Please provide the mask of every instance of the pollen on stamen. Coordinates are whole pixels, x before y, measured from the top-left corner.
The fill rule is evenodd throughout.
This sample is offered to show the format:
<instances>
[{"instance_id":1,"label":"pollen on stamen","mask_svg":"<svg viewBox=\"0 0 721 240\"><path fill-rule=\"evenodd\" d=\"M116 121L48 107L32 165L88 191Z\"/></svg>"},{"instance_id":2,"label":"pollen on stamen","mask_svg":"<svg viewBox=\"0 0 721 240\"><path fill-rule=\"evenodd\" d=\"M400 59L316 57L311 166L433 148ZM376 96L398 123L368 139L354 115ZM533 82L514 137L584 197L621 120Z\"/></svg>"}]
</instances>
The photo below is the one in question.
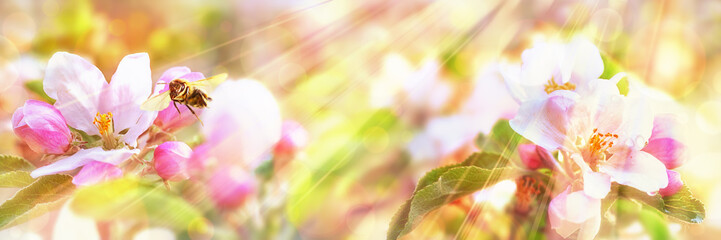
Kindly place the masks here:
<instances>
[{"instance_id":1,"label":"pollen on stamen","mask_svg":"<svg viewBox=\"0 0 721 240\"><path fill-rule=\"evenodd\" d=\"M593 133L588 142L589 150L592 154L600 154L604 153L607 149L612 147L615 140L618 139L618 135L609 133L599 133L597 129L593 129Z\"/></svg>"},{"instance_id":2,"label":"pollen on stamen","mask_svg":"<svg viewBox=\"0 0 721 240\"><path fill-rule=\"evenodd\" d=\"M533 177L527 176L523 176L516 181L517 188L516 195L517 202L515 206L515 210L519 213L525 214L529 212L533 199L534 199L545 190L545 185L541 182L537 181Z\"/></svg>"},{"instance_id":3,"label":"pollen on stamen","mask_svg":"<svg viewBox=\"0 0 721 240\"><path fill-rule=\"evenodd\" d=\"M544 91L548 94L549 94L557 90L575 90L576 88L575 84L573 84L569 82L567 82L562 85L558 85L553 78L551 78L544 87Z\"/></svg>"},{"instance_id":4,"label":"pollen on stamen","mask_svg":"<svg viewBox=\"0 0 721 240\"><path fill-rule=\"evenodd\" d=\"M109 112L106 114L102 114L98 112L96 115L95 119L93 120L93 124L97 127L101 135L106 135L110 134L114 132L114 129L113 116L111 112Z\"/></svg>"}]
</instances>

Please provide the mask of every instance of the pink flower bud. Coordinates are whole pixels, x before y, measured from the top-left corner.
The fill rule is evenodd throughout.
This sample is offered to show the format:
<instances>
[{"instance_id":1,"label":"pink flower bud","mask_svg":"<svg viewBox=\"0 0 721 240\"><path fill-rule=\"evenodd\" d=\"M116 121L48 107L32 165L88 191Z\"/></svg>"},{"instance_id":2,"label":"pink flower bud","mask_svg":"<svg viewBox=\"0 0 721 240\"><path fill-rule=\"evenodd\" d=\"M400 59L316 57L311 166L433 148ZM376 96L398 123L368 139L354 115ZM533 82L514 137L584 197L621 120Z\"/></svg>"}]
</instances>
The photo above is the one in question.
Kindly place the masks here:
<instances>
[{"instance_id":1,"label":"pink flower bud","mask_svg":"<svg viewBox=\"0 0 721 240\"><path fill-rule=\"evenodd\" d=\"M297 152L303 148L308 144L309 138L308 132L305 130L301 124L295 121L291 120L287 120L282 123L281 135L280 139L275 146L274 151L274 155L290 156L294 156Z\"/></svg>"},{"instance_id":2,"label":"pink flower bud","mask_svg":"<svg viewBox=\"0 0 721 240\"><path fill-rule=\"evenodd\" d=\"M659 190L659 193L664 197L673 195L679 191L683 185L683 183L678 172L671 170L667 170L668 180L668 184L666 187Z\"/></svg>"},{"instance_id":3,"label":"pink flower bud","mask_svg":"<svg viewBox=\"0 0 721 240\"><path fill-rule=\"evenodd\" d=\"M84 166L73 179L72 183L78 186L82 186L93 185L98 183L115 179L122 177L122 170L114 165L108 163L97 161L92 161Z\"/></svg>"},{"instance_id":4,"label":"pink flower bud","mask_svg":"<svg viewBox=\"0 0 721 240\"><path fill-rule=\"evenodd\" d=\"M160 177L166 180L175 181L183 180L188 178L187 169L187 163L192 154L192 150L188 145L182 142L170 141L159 145L155 150L154 155L154 166L157 173Z\"/></svg>"},{"instance_id":5,"label":"pink flower bud","mask_svg":"<svg viewBox=\"0 0 721 240\"><path fill-rule=\"evenodd\" d=\"M670 138L657 138L649 141L648 143L642 150L652 155L661 161L665 165L667 169L672 169L676 168L680 166L684 163L685 159L684 152L685 154L685 145L678 141L674 139Z\"/></svg>"},{"instance_id":6,"label":"pink flower bud","mask_svg":"<svg viewBox=\"0 0 721 240\"><path fill-rule=\"evenodd\" d=\"M549 161L552 161L552 157L550 153L545 149L541 147L534 144L520 144L518 147L518 151L521 159L525 166L532 170L534 170L543 167L547 167Z\"/></svg>"},{"instance_id":7,"label":"pink flower bud","mask_svg":"<svg viewBox=\"0 0 721 240\"><path fill-rule=\"evenodd\" d=\"M51 105L42 101L32 100L28 100L23 107L18 108L14 113L12 117L12 123L15 134L20 138L35 152L49 154L63 154L69 149L72 141L72 135L68 127L65 119L57 109Z\"/></svg>"},{"instance_id":8,"label":"pink flower bud","mask_svg":"<svg viewBox=\"0 0 721 240\"><path fill-rule=\"evenodd\" d=\"M239 167L220 167L208 181L209 192L213 200L218 207L228 209L236 208L242 205L256 190L256 181L253 175Z\"/></svg>"}]
</instances>

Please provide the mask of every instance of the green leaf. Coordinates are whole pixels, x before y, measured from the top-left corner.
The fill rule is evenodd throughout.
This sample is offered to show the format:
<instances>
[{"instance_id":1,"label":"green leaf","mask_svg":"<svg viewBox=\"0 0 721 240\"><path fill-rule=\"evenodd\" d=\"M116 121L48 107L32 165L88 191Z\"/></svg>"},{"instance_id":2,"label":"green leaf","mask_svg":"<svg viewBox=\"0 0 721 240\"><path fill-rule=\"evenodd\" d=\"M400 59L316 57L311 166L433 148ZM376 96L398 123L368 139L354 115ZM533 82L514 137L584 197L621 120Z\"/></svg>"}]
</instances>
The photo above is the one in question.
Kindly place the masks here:
<instances>
[{"instance_id":1,"label":"green leaf","mask_svg":"<svg viewBox=\"0 0 721 240\"><path fill-rule=\"evenodd\" d=\"M672 239L671 234L669 230L666 222L662 215L648 206L644 206L639 215L639 219L641 223L644 227L651 238L652 239L657 240Z\"/></svg>"},{"instance_id":2,"label":"green leaf","mask_svg":"<svg viewBox=\"0 0 721 240\"><path fill-rule=\"evenodd\" d=\"M49 211L59 208L62 204L71 194L76 187L72 183L72 177L67 175L50 175L40 177L33 183L17 192L14 196L3 203L0 207L0 229L4 229L24 222L34 217L39 216Z\"/></svg>"},{"instance_id":3,"label":"green leaf","mask_svg":"<svg viewBox=\"0 0 721 240\"><path fill-rule=\"evenodd\" d=\"M35 168L32 164L21 157L11 155L7 155L3 154L4 155L0 155L0 173L15 171L31 171L35 169Z\"/></svg>"},{"instance_id":4,"label":"green leaf","mask_svg":"<svg viewBox=\"0 0 721 240\"><path fill-rule=\"evenodd\" d=\"M30 175L30 173L25 171L13 171L9 172L0 173L0 188L15 188L24 187L29 185L35 181Z\"/></svg>"},{"instance_id":5,"label":"green leaf","mask_svg":"<svg viewBox=\"0 0 721 240\"><path fill-rule=\"evenodd\" d=\"M509 160L495 153L483 152L481 153L474 153L461 163L457 164L449 165L437 168L430 171L423 176L419 181L416 187L416 191L417 191L432 183L437 181L443 174L450 170L458 167L469 166L474 166L486 169L492 169L500 167L505 167Z\"/></svg>"},{"instance_id":6,"label":"green leaf","mask_svg":"<svg viewBox=\"0 0 721 240\"><path fill-rule=\"evenodd\" d=\"M625 96L627 96L629 91L629 82L627 77L625 77L623 78L616 83L618 90L619 88L619 93Z\"/></svg>"},{"instance_id":7,"label":"green leaf","mask_svg":"<svg viewBox=\"0 0 721 240\"><path fill-rule=\"evenodd\" d=\"M703 203L694 197L687 186L683 186L677 193L671 196L662 197L658 194L651 196L645 193L630 187L618 186L618 195L641 202L667 215L682 221L690 223L701 223L705 217L705 211Z\"/></svg>"},{"instance_id":8,"label":"green leaf","mask_svg":"<svg viewBox=\"0 0 721 240\"><path fill-rule=\"evenodd\" d=\"M43 81L41 80L33 80L31 81L27 81L25 84L26 89L38 95L41 99L42 100L51 104L54 104L55 100L51 98L44 92L43 85Z\"/></svg>"},{"instance_id":9,"label":"green leaf","mask_svg":"<svg viewBox=\"0 0 721 240\"><path fill-rule=\"evenodd\" d=\"M511 128L508 120L503 119L496 122L493 127L489 136L478 135L476 142L481 150L485 152L492 152L500 154L504 157L507 158L514 154L516 147L523 138Z\"/></svg>"},{"instance_id":10,"label":"green leaf","mask_svg":"<svg viewBox=\"0 0 721 240\"><path fill-rule=\"evenodd\" d=\"M33 165L21 157L9 155L0 155L0 188L11 188L24 187L30 184L36 180L31 177L29 172L36 168Z\"/></svg>"},{"instance_id":11,"label":"green leaf","mask_svg":"<svg viewBox=\"0 0 721 240\"><path fill-rule=\"evenodd\" d=\"M107 182L80 189L71 203L72 210L78 214L94 218L98 220L126 219L147 220L152 224L170 227L180 231L185 230L192 224L205 222L201 212L181 198L168 191L161 185L156 185L133 178L124 178Z\"/></svg>"},{"instance_id":12,"label":"green leaf","mask_svg":"<svg viewBox=\"0 0 721 240\"><path fill-rule=\"evenodd\" d=\"M601 54L604 65L604 71L600 77L600 79L610 79L618 73L623 72L623 68L614 60L606 54ZM622 79L616 84L620 94L627 96L629 89L629 82L627 77Z\"/></svg>"},{"instance_id":13,"label":"green leaf","mask_svg":"<svg viewBox=\"0 0 721 240\"><path fill-rule=\"evenodd\" d=\"M604 66L604 70L600 77L598 78L603 79L610 79L615 75L618 73L623 72L623 70L617 62L605 53L602 53L601 56Z\"/></svg>"},{"instance_id":14,"label":"green leaf","mask_svg":"<svg viewBox=\"0 0 721 240\"><path fill-rule=\"evenodd\" d=\"M494 184L500 180L509 177L510 168L506 168L486 169L474 166L460 166L448 170L441 174L436 181L415 192L413 196L401 207L392 220L387 237L389 239L396 239L410 232L420 221L427 213L453 201L459 198Z\"/></svg>"},{"instance_id":15,"label":"green leaf","mask_svg":"<svg viewBox=\"0 0 721 240\"><path fill-rule=\"evenodd\" d=\"M254 170L255 174L264 180L268 180L272 178L274 169L274 163L275 159L272 160L264 161Z\"/></svg>"}]
</instances>

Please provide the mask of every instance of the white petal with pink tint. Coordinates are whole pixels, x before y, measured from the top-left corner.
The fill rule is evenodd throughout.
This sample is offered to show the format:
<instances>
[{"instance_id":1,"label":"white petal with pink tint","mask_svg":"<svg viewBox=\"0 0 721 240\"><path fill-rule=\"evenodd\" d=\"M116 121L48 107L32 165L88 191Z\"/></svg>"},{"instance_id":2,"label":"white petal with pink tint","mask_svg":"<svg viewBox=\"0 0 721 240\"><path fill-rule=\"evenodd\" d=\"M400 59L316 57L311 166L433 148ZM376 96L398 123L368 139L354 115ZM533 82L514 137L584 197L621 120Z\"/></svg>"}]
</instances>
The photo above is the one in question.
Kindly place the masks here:
<instances>
[{"instance_id":1,"label":"white petal with pink tint","mask_svg":"<svg viewBox=\"0 0 721 240\"><path fill-rule=\"evenodd\" d=\"M585 80L593 80L599 77L603 73L604 65L599 51L594 44L586 39L579 37L577 37L564 46L563 56L559 62L562 76L562 82L570 82L572 77Z\"/></svg>"},{"instance_id":2,"label":"white petal with pink tint","mask_svg":"<svg viewBox=\"0 0 721 240\"><path fill-rule=\"evenodd\" d=\"M516 117L510 121L510 125L516 132L540 146L548 150L554 150L562 146L566 143L566 134L571 120L570 116L576 102L578 101L579 97L575 92L560 90L552 93L547 99L535 100L522 104Z\"/></svg>"},{"instance_id":3,"label":"white petal with pink tint","mask_svg":"<svg viewBox=\"0 0 721 240\"><path fill-rule=\"evenodd\" d=\"M607 195L610 190L611 184L611 180L609 175L603 173L587 171L583 173L584 189L584 193L589 196L598 199L603 199Z\"/></svg>"},{"instance_id":4,"label":"white petal with pink tint","mask_svg":"<svg viewBox=\"0 0 721 240\"><path fill-rule=\"evenodd\" d=\"M149 127L157 114L155 111L144 111L140 109L140 105L151 95L152 87L152 82L149 63L149 57L147 53L138 53L125 56L120 63L108 86L108 96L103 96L101 113L112 112L116 133L128 128L129 130L122 139L131 146L136 146L137 137Z\"/></svg>"},{"instance_id":5,"label":"white petal with pink tint","mask_svg":"<svg viewBox=\"0 0 721 240\"><path fill-rule=\"evenodd\" d=\"M49 61L43 85L45 93L56 101L54 105L66 118L68 125L92 135L98 134L98 131L92 122L98 110L98 104L107 83L99 69L89 62L82 58L76 55L64 52L58 52L52 56Z\"/></svg>"},{"instance_id":6,"label":"white petal with pink tint","mask_svg":"<svg viewBox=\"0 0 721 240\"><path fill-rule=\"evenodd\" d=\"M99 161L115 165L129 158L134 154L138 153L139 149L130 150L128 149L117 149L105 151L100 146L95 148L87 149L82 149L72 155L51 164L39 168L33 171L30 175L34 178L63 172L75 169L93 161Z\"/></svg>"},{"instance_id":7,"label":"white petal with pink tint","mask_svg":"<svg viewBox=\"0 0 721 240\"><path fill-rule=\"evenodd\" d=\"M650 154L642 151L629 149L626 151L616 152L605 162L599 165L599 170L611 176L612 180L621 184L633 187L644 192L655 192L662 188L666 187L668 183L668 178L664 164Z\"/></svg>"}]
</instances>

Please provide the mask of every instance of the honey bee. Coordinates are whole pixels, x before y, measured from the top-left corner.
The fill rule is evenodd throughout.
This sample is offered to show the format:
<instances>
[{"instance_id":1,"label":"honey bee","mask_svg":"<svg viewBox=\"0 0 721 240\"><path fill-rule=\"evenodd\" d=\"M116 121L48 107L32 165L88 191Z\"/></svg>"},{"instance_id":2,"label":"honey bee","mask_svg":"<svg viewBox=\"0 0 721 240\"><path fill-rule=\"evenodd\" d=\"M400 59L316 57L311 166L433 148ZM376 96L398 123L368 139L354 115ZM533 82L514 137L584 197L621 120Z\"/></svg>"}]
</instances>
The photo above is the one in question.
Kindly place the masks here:
<instances>
[{"instance_id":1,"label":"honey bee","mask_svg":"<svg viewBox=\"0 0 721 240\"><path fill-rule=\"evenodd\" d=\"M208 86L215 85L223 81L227 78L227 74L219 74L212 77L191 82L184 79L175 79L167 83L158 83L161 84L168 84L168 91L159 94L151 97L141 105L141 109L148 111L159 111L168 107L171 101L180 115L180 111L177 105L178 103L186 106L195 117L200 121L200 120L195 112L191 107L200 108L206 108L208 104L212 99L203 88Z\"/></svg>"}]
</instances>

